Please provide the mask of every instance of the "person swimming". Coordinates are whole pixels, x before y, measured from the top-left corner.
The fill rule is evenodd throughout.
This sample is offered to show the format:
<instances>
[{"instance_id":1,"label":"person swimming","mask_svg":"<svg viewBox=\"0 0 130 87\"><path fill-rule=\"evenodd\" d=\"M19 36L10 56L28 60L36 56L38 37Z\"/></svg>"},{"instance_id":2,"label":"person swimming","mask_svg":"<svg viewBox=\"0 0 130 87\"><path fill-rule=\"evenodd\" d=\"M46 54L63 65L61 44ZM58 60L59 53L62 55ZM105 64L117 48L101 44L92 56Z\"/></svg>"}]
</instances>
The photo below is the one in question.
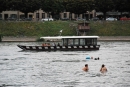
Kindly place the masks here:
<instances>
[{"instance_id":1,"label":"person swimming","mask_svg":"<svg viewBox=\"0 0 130 87\"><path fill-rule=\"evenodd\" d=\"M85 64L85 66L82 70L87 72L89 70L88 65L89 64Z\"/></svg>"},{"instance_id":2,"label":"person swimming","mask_svg":"<svg viewBox=\"0 0 130 87\"><path fill-rule=\"evenodd\" d=\"M94 60L99 60L99 56L98 58L94 58Z\"/></svg>"},{"instance_id":3,"label":"person swimming","mask_svg":"<svg viewBox=\"0 0 130 87\"><path fill-rule=\"evenodd\" d=\"M107 69L103 63L100 70L101 73L106 73L107 71Z\"/></svg>"}]
</instances>

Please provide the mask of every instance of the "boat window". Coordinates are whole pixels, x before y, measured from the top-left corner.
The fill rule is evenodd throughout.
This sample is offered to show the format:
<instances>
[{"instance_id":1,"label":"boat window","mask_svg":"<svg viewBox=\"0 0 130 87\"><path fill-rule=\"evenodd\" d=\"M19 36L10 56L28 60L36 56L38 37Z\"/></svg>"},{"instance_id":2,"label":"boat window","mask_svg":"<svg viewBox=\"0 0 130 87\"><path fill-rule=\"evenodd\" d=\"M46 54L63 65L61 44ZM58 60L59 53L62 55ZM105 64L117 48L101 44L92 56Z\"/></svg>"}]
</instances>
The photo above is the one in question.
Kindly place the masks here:
<instances>
[{"instance_id":1,"label":"boat window","mask_svg":"<svg viewBox=\"0 0 130 87\"><path fill-rule=\"evenodd\" d=\"M85 39L80 39L80 45L85 45Z\"/></svg>"},{"instance_id":2,"label":"boat window","mask_svg":"<svg viewBox=\"0 0 130 87\"><path fill-rule=\"evenodd\" d=\"M87 38L85 42L86 45L91 45L92 43L92 39L88 38Z\"/></svg>"},{"instance_id":3,"label":"boat window","mask_svg":"<svg viewBox=\"0 0 130 87\"><path fill-rule=\"evenodd\" d=\"M87 38L85 42L86 45L96 45L97 43L97 39L95 38Z\"/></svg>"},{"instance_id":4,"label":"boat window","mask_svg":"<svg viewBox=\"0 0 130 87\"><path fill-rule=\"evenodd\" d=\"M93 44L96 45L97 45L97 39L95 39L97 38L93 39Z\"/></svg>"},{"instance_id":5,"label":"boat window","mask_svg":"<svg viewBox=\"0 0 130 87\"><path fill-rule=\"evenodd\" d=\"M74 45L79 45L79 39L74 39Z\"/></svg>"},{"instance_id":6,"label":"boat window","mask_svg":"<svg viewBox=\"0 0 130 87\"><path fill-rule=\"evenodd\" d=\"M92 38L90 41L92 45L96 45L97 43L97 39L96 38Z\"/></svg>"},{"instance_id":7,"label":"boat window","mask_svg":"<svg viewBox=\"0 0 130 87\"><path fill-rule=\"evenodd\" d=\"M68 39L63 39L62 42L65 47L68 43L67 40Z\"/></svg>"},{"instance_id":8,"label":"boat window","mask_svg":"<svg viewBox=\"0 0 130 87\"><path fill-rule=\"evenodd\" d=\"M68 45L73 45L73 39L68 39Z\"/></svg>"}]
</instances>

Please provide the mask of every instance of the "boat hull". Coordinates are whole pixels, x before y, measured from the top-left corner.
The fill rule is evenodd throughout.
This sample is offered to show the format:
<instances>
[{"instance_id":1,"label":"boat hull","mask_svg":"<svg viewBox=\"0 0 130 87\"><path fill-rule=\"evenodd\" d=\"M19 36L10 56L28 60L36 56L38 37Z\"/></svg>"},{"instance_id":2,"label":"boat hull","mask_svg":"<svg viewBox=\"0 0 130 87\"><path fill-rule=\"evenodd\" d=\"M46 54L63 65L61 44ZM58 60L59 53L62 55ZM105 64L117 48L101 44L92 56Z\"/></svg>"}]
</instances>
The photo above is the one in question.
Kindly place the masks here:
<instances>
[{"instance_id":1,"label":"boat hull","mask_svg":"<svg viewBox=\"0 0 130 87\"><path fill-rule=\"evenodd\" d=\"M100 46L101 45L96 45L82 46L28 46L20 45L16 45L23 50L27 50L36 51L81 51L94 50L99 50Z\"/></svg>"}]
</instances>

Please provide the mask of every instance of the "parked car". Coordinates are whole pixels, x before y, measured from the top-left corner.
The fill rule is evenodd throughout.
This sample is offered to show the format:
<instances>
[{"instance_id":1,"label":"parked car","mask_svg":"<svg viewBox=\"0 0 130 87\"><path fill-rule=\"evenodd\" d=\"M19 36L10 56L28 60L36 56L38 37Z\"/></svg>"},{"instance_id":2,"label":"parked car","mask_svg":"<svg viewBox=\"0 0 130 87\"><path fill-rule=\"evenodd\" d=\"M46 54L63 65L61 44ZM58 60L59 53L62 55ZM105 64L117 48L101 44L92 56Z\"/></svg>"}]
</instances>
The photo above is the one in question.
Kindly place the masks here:
<instances>
[{"instance_id":1,"label":"parked car","mask_svg":"<svg viewBox=\"0 0 130 87\"><path fill-rule=\"evenodd\" d=\"M17 19L17 21L32 21L32 18L27 18L24 17Z\"/></svg>"},{"instance_id":2,"label":"parked car","mask_svg":"<svg viewBox=\"0 0 130 87\"><path fill-rule=\"evenodd\" d=\"M123 17L121 18L119 19L123 21L130 20L130 18L125 17Z\"/></svg>"},{"instance_id":3,"label":"parked car","mask_svg":"<svg viewBox=\"0 0 130 87\"><path fill-rule=\"evenodd\" d=\"M62 21L66 21L70 19L68 18L61 18Z\"/></svg>"},{"instance_id":4,"label":"parked car","mask_svg":"<svg viewBox=\"0 0 130 87\"><path fill-rule=\"evenodd\" d=\"M1 17L0 20L3 20Z\"/></svg>"},{"instance_id":5,"label":"parked car","mask_svg":"<svg viewBox=\"0 0 130 87\"><path fill-rule=\"evenodd\" d=\"M32 21L32 18L25 18L24 21Z\"/></svg>"},{"instance_id":6,"label":"parked car","mask_svg":"<svg viewBox=\"0 0 130 87\"><path fill-rule=\"evenodd\" d=\"M41 21L54 21L54 19L52 18L45 18L41 19Z\"/></svg>"},{"instance_id":7,"label":"parked car","mask_svg":"<svg viewBox=\"0 0 130 87\"><path fill-rule=\"evenodd\" d=\"M18 18L10 17L6 19L9 21L16 21L17 19Z\"/></svg>"},{"instance_id":8,"label":"parked car","mask_svg":"<svg viewBox=\"0 0 130 87\"><path fill-rule=\"evenodd\" d=\"M100 19L98 17L94 17L90 20L94 21L98 21Z\"/></svg>"},{"instance_id":9,"label":"parked car","mask_svg":"<svg viewBox=\"0 0 130 87\"><path fill-rule=\"evenodd\" d=\"M78 18L75 20L80 21L85 21L87 19L82 18Z\"/></svg>"},{"instance_id":10,"label":"parked car","mask_svg":"<svg viewBox=\"0 0 130 87\"><path fill-rule=\"evenodd\" d=\"M110 18L106 18L106 21L117 21L117 19L112 17L108 17Z\"/></svg>"}]
</instances>

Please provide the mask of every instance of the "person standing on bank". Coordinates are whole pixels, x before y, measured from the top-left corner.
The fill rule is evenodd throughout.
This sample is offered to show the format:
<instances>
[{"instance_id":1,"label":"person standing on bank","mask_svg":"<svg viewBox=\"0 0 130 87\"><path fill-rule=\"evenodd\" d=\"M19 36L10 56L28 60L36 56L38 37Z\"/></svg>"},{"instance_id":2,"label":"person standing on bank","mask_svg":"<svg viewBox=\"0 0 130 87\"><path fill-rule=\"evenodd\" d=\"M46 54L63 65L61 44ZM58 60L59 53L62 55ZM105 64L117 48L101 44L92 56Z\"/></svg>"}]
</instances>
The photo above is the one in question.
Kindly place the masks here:
<instances>
[{"instance_id":1,"label":"person standing on bank","mask_svg":"<svg viewBox=\"0 0 130 87\"><path fill-rule=\"evenodd\" d=\"M107 69L103 63L100 70L101 73L106 73L107 71Z\"/></svg>"},{"instance_id":2,"label":"person standing on bank","mask_svg":"<svg viewBox=\"0 0 130 87\"><path fill-rule=\"evenodd\" d=\"M85 66L82 70L87 72L89 70L88 65L89 64L85 64Z\"/></svg>"}]
</instances>

